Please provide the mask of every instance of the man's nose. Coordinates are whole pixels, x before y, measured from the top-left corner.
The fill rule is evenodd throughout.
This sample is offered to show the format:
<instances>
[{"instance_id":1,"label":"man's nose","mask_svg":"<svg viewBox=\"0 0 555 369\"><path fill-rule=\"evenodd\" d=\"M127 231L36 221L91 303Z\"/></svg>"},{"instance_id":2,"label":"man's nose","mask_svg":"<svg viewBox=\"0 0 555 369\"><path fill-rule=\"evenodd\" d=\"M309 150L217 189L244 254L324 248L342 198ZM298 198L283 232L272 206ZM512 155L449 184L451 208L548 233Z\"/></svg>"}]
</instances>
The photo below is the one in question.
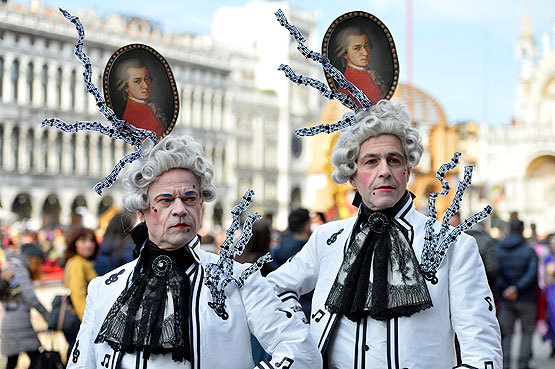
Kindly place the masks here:
<instances>
[{"instance_id":1,"label":"man's nose","mask_svg":"<svg viewBox=\"0 0 555 369\"><path fill-rule=\"evenodd\" d=\"M362 54L365 56L369 55L368 54L368 49L365 47L363 47L362 50Z\"/></svg>"},{"instance_id":2,"label":"man's nose","mask_svg":"<svg viewBox=\"0 0 555 369\"><path fill-rule=\"evenodd\" d=\"M174 201L174 203L172 209L173 214L176 215L180 216L184 214L186 210L186 207L182 200L180 198L176 198Z\"/></svg>"},{"instance_id":3,"label":"man's nose","mask_svg":"<svg viewBox=\"0 0 555 369\"><path fill-rule=\"evenodd\" d=\"M391 175L391 169L386 161L381 161L378 168L378 172L379 176L384 177L390 177Z\"/></svg>"}]
</instances>

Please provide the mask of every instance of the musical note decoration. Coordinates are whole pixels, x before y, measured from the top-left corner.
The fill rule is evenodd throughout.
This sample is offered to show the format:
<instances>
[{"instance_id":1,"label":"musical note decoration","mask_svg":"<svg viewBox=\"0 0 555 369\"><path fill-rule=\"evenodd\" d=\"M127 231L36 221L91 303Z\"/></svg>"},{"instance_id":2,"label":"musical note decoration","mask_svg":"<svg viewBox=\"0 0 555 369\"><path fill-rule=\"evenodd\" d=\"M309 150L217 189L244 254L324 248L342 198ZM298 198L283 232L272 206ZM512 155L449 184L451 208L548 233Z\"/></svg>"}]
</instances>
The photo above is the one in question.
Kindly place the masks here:
<instances>
[{"instance_id":1,"label":"musical note decoration","mask_svg":"<svg viewBox=\"0 0 555 369\"><path fill-rule=\"evenodd\" d=\"M240 214L244 212L250 204L254 195L254 190L248 189L243 196L241 202L235 206L231 212L232 216L232 222L226 233L226 238L220 248L220 254L217 262L207 264L205 268L206 274L204 281L210 292L213 300L207 304L215 311L215 313L224 320L228 320L229 316L225 309L225 289L231 282L235 283L238 288L242 288L247 278L254 273L262 268L265 263L273 261L269 253L257 258L256 262L244 270L238 278L234 278L233 271L234 257L243 253L245 247L252 235L252 226L255 221L261 217L257 212L249 214L244 223L243 232L236 244L233 245L235 234L240 225L239 218Z\"/></svg>"},{"instance_id":2,"label":"musical note decoration","mask_svg":"<svg viewBox=\"0 0 555 369\"><path fill-rule=\"evenodd\" d=\"M450 190L448 182L444 179L447 172L457 166L461 155L459 152L456 152L450 162L441 165L436 174L436 178L442 183L442 191L439 193L430 193L428 204L429 217L425 225L425 230L424 247L422 252L420 265L424 278L435 285L439 282L436 274L445 256L450 245L453 244L461 233L487 218L493 211L492 207L488 205L481 211L471 216L463 221L457 226L449 232L449 221L455 213L459 210L461 201L466 190L471 183L473 166L465 166L463 180L459 182L453 201L444 214L440 229L437 233L434 233L434 226L437 219L436 200L439 195L446 197Z\"/></svg>"}]
</instances>

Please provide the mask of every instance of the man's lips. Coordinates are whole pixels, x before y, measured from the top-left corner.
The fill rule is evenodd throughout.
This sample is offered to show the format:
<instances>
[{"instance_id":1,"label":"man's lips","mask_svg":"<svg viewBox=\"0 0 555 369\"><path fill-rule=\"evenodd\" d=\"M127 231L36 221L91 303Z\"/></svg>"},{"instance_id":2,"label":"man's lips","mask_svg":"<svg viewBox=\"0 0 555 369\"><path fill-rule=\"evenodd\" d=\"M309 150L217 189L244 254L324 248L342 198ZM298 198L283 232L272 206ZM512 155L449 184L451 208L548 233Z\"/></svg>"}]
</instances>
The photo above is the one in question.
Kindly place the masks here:
<instances>
[{"instance_id":1,"label":"man's lips","mask_svg":"<svg viewBox=\"0 0 555 369\"><path fill-rule=\"evenodd\" d=\"M176 228L180 229L184 228L189 227L189 225L185 223L179 223L169 228Z\"/></svg>"},{"instance_id":2,"label":"man's lips","mask_svg":"<svg viewBox=\"0 0 555 369\"><path fill-rule=\"evenodd\" d=\"M377 190L391 190L395 189L394 187L390 186L380 186L375 189Z\"/></svg>"}]
</instances>

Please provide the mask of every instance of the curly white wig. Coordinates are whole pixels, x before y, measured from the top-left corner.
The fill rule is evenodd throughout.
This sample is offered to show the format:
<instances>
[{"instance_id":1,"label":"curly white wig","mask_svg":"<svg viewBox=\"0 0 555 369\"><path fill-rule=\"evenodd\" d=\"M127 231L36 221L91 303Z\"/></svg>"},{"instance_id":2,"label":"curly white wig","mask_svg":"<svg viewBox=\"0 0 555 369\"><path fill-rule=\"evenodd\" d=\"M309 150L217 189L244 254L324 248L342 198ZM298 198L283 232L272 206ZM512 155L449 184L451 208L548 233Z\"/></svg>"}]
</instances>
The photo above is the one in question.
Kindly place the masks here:
<instances>
[{"instance_id":1,"label":"curly white wig","mask_svg":"<svg viewBox=\"0 0 555 369\"><path fill-rule=\"evenodd\" d=\"M355 117L357 123L342 132L331 156L332 164L336 169L331 176L334 183L342 184L348 181L357 171L357 161L361 144L368 139L383 134L392 134L397 136L401 141L408 166L413 167L418 164L423 152L423 147L419 132L410 126L411 121L410 116L406 108L398 102L386 100L381 100L367 111L361 110ZM354 114L350 111L344 114Z\"/></svg>"},{"instance_id":2,"label":"curly white wig","mask_svg":"<svg viewBox=\"0 0 555 369\"><path fill-rule=\"evenodd\" d=\"M143 157L133 163L126 173L126 177L123 182L126 192L123 198L123 204L125 209L130 212L134 212L148 208L149 204L147 193L149 185L161 174L172 169L188 169L194 173L200 184L200 196L203 201L213 201L216 195L215 187L212 183L214 172L213 166L204 156L202 146L191 137L185 135L178 137L166 136L155 145L149 140L145 140L142 145Z\"/></svg>"}]
</instances>

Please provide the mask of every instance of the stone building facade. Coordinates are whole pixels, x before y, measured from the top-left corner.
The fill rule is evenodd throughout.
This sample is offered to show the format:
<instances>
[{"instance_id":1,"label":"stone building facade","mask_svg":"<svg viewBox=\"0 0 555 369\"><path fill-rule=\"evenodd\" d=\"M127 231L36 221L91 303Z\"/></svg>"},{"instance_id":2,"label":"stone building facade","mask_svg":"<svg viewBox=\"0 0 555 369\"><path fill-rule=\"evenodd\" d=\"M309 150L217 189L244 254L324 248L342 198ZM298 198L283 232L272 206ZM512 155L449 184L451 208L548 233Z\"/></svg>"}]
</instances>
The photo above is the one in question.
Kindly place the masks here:
<instances>
[{"instance_id":1,"label":"stone building facade","mask_svg":"<svg viewBox=\"0 0 555 369\"><path fill-rule=\"evenodd\" d=\"M163 33L157 24L143 19L114 14L104 18L89 9L75 13L83 23L86 31L84 50L92 60L93 82L100 88L104 66L114 51L125 44L142 43L151 46L164 56L172 68L179 94L180 112L173 134L189 134L201 142L209 159L214 163L218 199L205 205L203 224L208 229L229 223L229 212L248 187L256 191L253 208L274 220L274 225L283 228L292 202L302 203L299 193L305 190L305 184L300 174L308 164L292 158L292 129L299 115L303 120L317 116L319 99L314 105L292 106L289 100L280 100L280 88L260 88L256 75L263 72L260 65L265 65L257 49L235 48L210 36ZM62 17L58 11L35 1L23 6L9 1L0 6L0 208L11 211L20 219L30 219L38 226L68 224L72 214L84 209L93 222L109 207L121 208L122 189L121 180L99 197L92 189L93 185L109 173L115 163L133 147L94 132L65 133L53 128L40 128L43 118L57 117L67 122L78 120L108 122L98 111L93 98L85 91L82 80L83 67L72 53L78 35L73 25ZM309 33L315 33L315 15L289 8L291 12L300 14ZM276 9L281 4L273 2Z\"/></svg>"}]
</instances>

